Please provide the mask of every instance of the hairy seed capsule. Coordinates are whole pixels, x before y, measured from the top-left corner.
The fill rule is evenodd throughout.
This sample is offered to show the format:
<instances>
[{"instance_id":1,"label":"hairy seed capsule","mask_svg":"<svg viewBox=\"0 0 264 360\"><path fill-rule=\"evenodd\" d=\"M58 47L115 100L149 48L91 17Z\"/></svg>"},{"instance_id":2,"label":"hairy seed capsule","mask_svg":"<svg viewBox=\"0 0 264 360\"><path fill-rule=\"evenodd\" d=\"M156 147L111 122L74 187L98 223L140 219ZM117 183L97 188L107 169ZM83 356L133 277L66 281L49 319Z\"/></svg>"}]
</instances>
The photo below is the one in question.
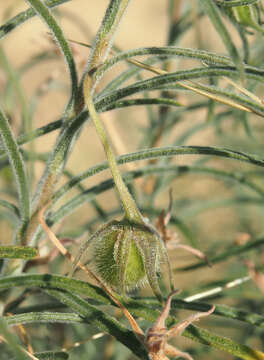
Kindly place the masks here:
<instances>
[{"instance_id":1,"label":"hairy seed capsule","mask_svg":"<svg viewBox=\"0 0 264 360\"><path fill-rule=\"evenodd\" d=\"M228 8L222 8L225 13L230 17L232 21L240 25L246 26L256 30L262 33L263 33L262 25L260 21L260 17L261 9L258 5L259 4L251 4L253 5L248 5L236 6Z\"/></svg>"},{"instance_id":2,"label":"hairy seed capsule","mask_svg":"<svg viewBox=\"0 0 264 360\"><path fill-rule=\"evenodd\" d=\"M145 279L146 275L143 259L139 249L133 238L136 235L133 229L129 231L124 228L123 229L113 230L108 234L101 236L96 243L94 250L94 256L96 268L102 279L108 284L112 286L119 287L122 281L122 276L126 288L129 289L133 288ZM121 256L126 248L126 258L124 262ZM125 272L123 276L121 269ZM121 264L126 262L126 266Z\"/></svg>"},{"instance_id":3,"label":"hairy seed capsule","mask_svg":"<svg viewBox=\"0 0 264 360\"><path fill-rule=\"evenodd\" d=\"M110 286L116 288L124 294L127 290L131 290L143 284L147 280L156 296L161 299L161 295L158 282L158 273L160 269L160 264L162 260L168 264L167 252L163 242L156 230L148 224L131 224L126 218L121 221L113 221L107 224L101 229L90 239L82 247L77 258L78 261L91 243L92 247L92 262L95 266L95 270L104 282Z\"/></svg>"}]
</instances>

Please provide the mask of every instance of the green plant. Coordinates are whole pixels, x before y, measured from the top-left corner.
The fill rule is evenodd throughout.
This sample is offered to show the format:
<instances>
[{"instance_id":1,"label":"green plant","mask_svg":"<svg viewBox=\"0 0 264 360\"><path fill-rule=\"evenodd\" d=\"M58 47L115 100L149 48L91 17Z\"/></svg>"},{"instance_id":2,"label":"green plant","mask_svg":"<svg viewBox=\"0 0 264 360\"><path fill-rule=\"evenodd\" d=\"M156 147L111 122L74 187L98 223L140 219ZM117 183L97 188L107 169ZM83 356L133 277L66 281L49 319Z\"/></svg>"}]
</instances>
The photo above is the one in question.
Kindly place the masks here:
<instances>
[{"instance_id":1,"label":"green plant","mask_svg":"<svg viewBox=\"0 0 264 360\"><path fill-rule=\"evenodd\" d=\"M0 153L1 185L0 216L3 226L0 249L1 290L0 350L3 360L14 357L18 359L127 359L133 357L164 360L169 355L201 359L226 357L219 349L241 359L264 359L262 351L264 319L262 315L264 282L262 273L261 250L264 243L262 222L264 193L262 140L264 109L262 98L263 4L262 0L201 0L196 3L171 0L161 6L168 8L167 46L153 46L123 51L114 44L114 38L122 19L125 28L125 11L129 11L129 0L109 0L103 20L91 45L79 42L70 35L68 40L58 22L67 17L88 36L89 29L73 13L65 11L62 5L70 0L26 0L30 8L4 22L0 29L0 38L3 42L0 52L0 62L5 82L1 100L0 123L1 142ZM53 72L34 90L30 100L23 89L25 75L30 70L60 59L57 52L44 50L27 59L22 67L14 67L8 57L4 42L21 24L35 16L42 18L64 58L70 81L70 88ZM79 174L70 168L70 161L84 133L91 142L91 128L85 126L91 118L103 147L107 161L87 168ZM133 132L141 126L141 136L132 134L131 139L135 152L116 157L113 148L122 136L121 131L114 135L111 127L106 131L101 118L102 114L118 108L119 120L133 119ZM52 90L67 93L67 101L59 120L52 121L53 113L45 112L46 126L35 127L36 108ZM201 344L189 343L184 353L167 345L168 336L180 333ZM106 206L98 197L115 186L121 205ZM92 47L85 66L79 67L74 47L83 45ZM54 146L44 153L38 150L44 137L59 131ZM110 167L111 177L90 185L85 181ZM71 217L77 218L83 205L88 203L92 206L83 223L75 224ZM131 108L146 106L147 114L143 128ZM192 316L177 325L179 309L203 312ZM186 265L181 248L191 250L200 260ZM192 325L193 320L211 314L214 308L213 315L206 319L209 330ZM124 172L118 166L144 160L144 166ZM86 271L85 279L80 280L67 276L80 268ZM192 162L179 164L178 155L197 155ZM196 36L192 49L184 45L186 37L190 32ZM44 228L57 247L53 249L49 243L43 245ZM174 288L173 283L183 290L172 300L169 294ZM216 46L203 30L205 25L212 31ZM164 213L170 188L173 193L169 210ZM57 250L74 263L65 265ZM13 238L13 244L4 237L6 227ZM54 323L48 329L48 338L40 333L48 328L46 323ZM40 162L45 168L40 176L37 170ZM114 66L123 64L118 69L118 73L111 71ZM22 118L17 120L17 102ZM86 153L86 157L93 160L93 153ZM119 307L125 317L116 312ZM183 240L179 244L177 232ZM10 328L17 328L17 336ZM71 244L76 250L67 250ZM79 238L85 238L80 246Z\"/></svg>"}]
</instances>

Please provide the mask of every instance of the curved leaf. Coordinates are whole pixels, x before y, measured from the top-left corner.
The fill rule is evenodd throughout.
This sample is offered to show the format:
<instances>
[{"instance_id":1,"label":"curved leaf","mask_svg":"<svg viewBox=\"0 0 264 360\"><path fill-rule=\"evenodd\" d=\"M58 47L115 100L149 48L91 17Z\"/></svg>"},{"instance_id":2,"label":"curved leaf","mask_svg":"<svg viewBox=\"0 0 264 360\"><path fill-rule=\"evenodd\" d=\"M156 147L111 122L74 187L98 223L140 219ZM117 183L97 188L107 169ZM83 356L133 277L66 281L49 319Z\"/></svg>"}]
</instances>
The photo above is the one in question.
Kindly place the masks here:
<instances>
[{"instance_id":1,"label":"curved leaf","mask_svg":"<svg viewBox=\"0 0 264 360\"><path fill-rule=\"evenodd\" d=\"M20 214L22 222L27 222L30 216L30 197L27 178L26 172L23 160L21 155L16 141L11 128L7 119L3 112L2 112L0 108L0 132L4 147L9 159L10 164L12 168L14 176L16 180L18 193L19 193L20 205Z\"/></svg>"},{"instance_id":2,"label":"curved leaf","mask_svg":"<svg viewBox=\"0 0 264 360\"><path fill-rule=\"evenodd\" d=\"M0 248L0 258L4 258L23 259L32 259L38 256L38 250L35 248L24 246L5 246L1 245Z\"/></svg>"},{"instance_id":3,"label":"curved leaf","mask_svg":"<svg viewBox=\"0 0 264 360\"><path fill-rule=\"evenodd\" d=\"M68 119L72 117L74 113L74 105L77 100L78 81L78 77L74 59L72 53L71 49L68 43L63 34L61 27L57 23L55 19L52 15L47 6L40 0L26 0L39 15L43 20L49 28L59 46L60 49L63 55L69 71L71 78L71 98L68 104L66 111L68 110L70 112L67 115Z\"/></svg>"},{"instance_id":4,"label":"curved leaf","mask_svg":"<svg viewBox=\"0 0 264 360\"><path fill-rule=\"evenodd\" d=\"M36 12L31 8L20 13L11 19L9 20L4 24L0 26L0 39L16 28L20 25L24 24L23 23L31 18L36 15ZM71 1L72 0L46 0L46 5L50 8L52 8L64 3Z\"/></svg>"},{"instance_id":5,"label":"curved leaf","mask_svg":"<svg viewBox=\"0 0 264 360\"><path fill-rule=\"evenodd\" d=\"M222 40L230 55L237 67L240 73L241 79L244 79L244 66L239 54L239 53L235 45L232 40L232 36L228 33L228 31L223 23L218 9L213 0L200 0L204 8L212 23Z\"/></svg>"}]
</instances>

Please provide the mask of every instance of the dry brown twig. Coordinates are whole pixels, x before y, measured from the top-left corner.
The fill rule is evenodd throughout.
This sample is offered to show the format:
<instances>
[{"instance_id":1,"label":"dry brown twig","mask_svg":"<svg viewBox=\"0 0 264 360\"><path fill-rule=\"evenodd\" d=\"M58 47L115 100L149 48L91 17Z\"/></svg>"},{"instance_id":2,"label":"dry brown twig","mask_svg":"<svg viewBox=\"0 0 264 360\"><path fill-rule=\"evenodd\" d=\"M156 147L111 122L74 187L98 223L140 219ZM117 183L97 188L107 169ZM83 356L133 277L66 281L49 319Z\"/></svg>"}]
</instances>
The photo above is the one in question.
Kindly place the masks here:
<instances>
[{"instance_id":1,"label":"dry brown twig","mask_svg":"<svg viewBox=\"0 0 264 360\"><path fill-rule=\"evenodd\" d=\"M176 348L168 344L167 341L173 337L180 335L191 323L209 315L215 310L215 305L207 312L193 314L186 319L178 323L174 326L169 329L166 329L165 322L169 314L170 309L171 305L171 301L173 296L177 291L171 293L166 302L165 306L160 315L154 324L147 332L145 339L145 344L148 350L150 356L152 360L169 360L168 356L171 356L175 358L180 357L180 356L188 360L192 360L192 357L188 353L182 352Z\"/></svg>"},{"instance_id":2,"label":"dry brown twig","mask_svg":"<svg viewBox=\"0 0 264 360\"><path fill-rule=\"evenodd\" d=\"M245 264L247 266L249 273L250 276L252 280L260 290L262 292L264 292L264 274L262 273L258 270L257 269L255 265L252 261L246 259Z\"/></svg>"},{"instance_id":3,"label":"dry brown twig","mask_svg":"<svg viewBox=\"0 0 264 360\"><path fill-rule=\"evenodd\" d=\"M168 344L167 341L173 337L181 335L187 326L203 317L210 315L214 311L215 307L213 306L208 312L197 313L178 323L169 329L167 329L165 323L170 311L172 297L180 290L176 290L171 293L167 299L164 307L161 313L152 327L148 329L145 336L143 331L139 326L134 318L122 303L117 298L109 288L89 269L79 261L77 266L88 274L109 296L121 310L131 325L133 331L139 340L146 348L151 360L169 360L168 356L172 356L176 358L180 356L188 360L192 360L192 357L187 353L182 352L176 348ZM63 245L47 225L44 218L44 214L49 204L40 210L39 215L39 220L48 237L59 251L73 263L75 259L73 256ZM168 220L170 216L166 217L163 218Z\"/></svg>"},{"instance_id":4,"label":"dry brown twig","mask_svg":"<svg viewBox=\"0 0 264 360\"><path fill-rule=\"evenodd\" d=\"M173 201L172 196L172 192L170 189L169 196L169 204L168 208L166 212L163 210L156 220L155 222L155 226L164 242L167 248L168 249L172 250L173 249L180 248L185 250L189 252L200 259L204 260L210 266L212 266L208 258L204 253L199 250L188 245L182 244L180 243L179 238L177 233L168 229L168 225L172 214L172 209Z\"/></svg>"}]
</instances>

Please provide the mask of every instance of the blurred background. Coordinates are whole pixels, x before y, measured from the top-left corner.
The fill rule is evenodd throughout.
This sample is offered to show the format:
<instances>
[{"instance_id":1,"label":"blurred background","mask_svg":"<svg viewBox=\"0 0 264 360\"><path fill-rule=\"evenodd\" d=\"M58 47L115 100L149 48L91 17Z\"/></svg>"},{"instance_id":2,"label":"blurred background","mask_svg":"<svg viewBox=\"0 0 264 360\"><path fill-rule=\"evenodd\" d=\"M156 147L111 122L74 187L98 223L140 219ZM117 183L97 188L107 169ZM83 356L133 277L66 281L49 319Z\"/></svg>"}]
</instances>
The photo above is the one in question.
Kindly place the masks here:
<instances>
[{"instance_id":1,"label":"blurred background","mask_svg":"<svg viewBox=\"0 0 264 360\"><path fill-rule=\"evenodd\" d=\"M184 172L167 175L165 181L152 198L154 177L134 180L132 188L145 215L154 222L162 209L167 209L169 204L169 188L173 190L173 218L171 229L182 242L198 248L210 257L234 247L240 242L244 244L263 232L263 207L248 190L228 179L209 177L198 172ZM69 95L69 77L57 48L43 23L36 16L8 34L1 42L0 55L0 103L8 116L16 135L36 129L60 118ZM228 108L223 105L216 105L211 115L202 105L197 111L182 113L173 109L171 116L175 116L174 125L167 129L153 146L182 145L197 145L220 146L261 155L263 151L262 122L254 115L250 115L250 130L239 111L225 114ZM139 47L164 46L168 43L169 21L169 2L162 0L131 1L115 39L115 44L121 51ZM161 114L157 107L129 107L104 113L103 118L118 155L135 151L143 147L150 147L146 138L151 130L149 117L159 118ZM53 10L68 39L92 44L108 4L108 0L87 1L74 0ZM175 283L186 296L201 290L247 275L247 269L243 264L244 258L237 257L220 264L215 264L212 269L204 266L194 272L175 271ZM206 18L199 19L197 1L179 1L179 18L188 8L193 25L177 42L177 46L210 50L220 53L226 53L220 38ZM68 175L64 174L58 187L71 177L102 161L105 157L92 124L88 121L67 163ZM62 222L55 230L63 236L77 238L77 245L100 224L94 205L88 202ZM58 136L58 131L54 131L24 146L25 152L32 158L28 163L28 171L31 175L32 194L45 168L45 162ZM89 359L128 359L132 358L123 347L108 337L95 343L89 342L73 352L72 359L88 359L85 354L89 353ZM36 335L35 346L41 348L41 339L46 336L49 344L56 343L64 346L81 337L88 330L83 326L70 328L58 325L42 325L36 330L33 325L29 332ZM220 159L192 156L180 156L171 160L171 164L200 166L206 163L218 169L238 173L253 171L251 165ZM252 283L233 290L222 302L231 305L238 304L247 308L262 309L262 296ZM261 346L264 339L260 330L257 338L249 326L230 322L230 327L223 321L218 319L211 322L219 332L243 343L251 333L251 345ZM1 0L0 17L3 23L28 7L24 0ZM4 168L0 177L1 195L7 199L14 199L15 189L9 168ZM113 189L99 195L96 200L105 213L119 207L119 202ZM195 263L194 257L183 250L176 249L169 253L175 269ZM13 230L8 214L0 213L0 225L1 241L5 244L12 242ZM183 107L209 100L190 92L180 91L174 96ZM80 75L89 55L89 48L71 42ZM200 350L188 340L179 339L177 345L194 352L196 359L208 359L207 349ZM129 65L121 64L110 70L99 84L97 92ZM190 69L198 62L180 58L170 62L171 70ZM110 177L109 171L105 171L84 181L81 186L88 188ZM70 264L59 259L54 265L55 272L66 273ZM241 46L241 40L231 23L225 22L233 37L233 41ZM30 120L22 122L21 115L25 104L29 104ZM229 359L228 355L215 351L213 359ZM253 31L248 40L256 50L256 36ZM121 167L124 171L136 169L139 165L135 163ZM76 188L70 192L63 202L79 192ZM257 174L256 183L260 186L264 185L262 179ZM256 90L260 97L263 91L260 85ZM153 77L148 73L142 73L142 78ZM259 57L263 56L263 49L259 45ZM49 270L44 264L40 271L44 272ZM183 311L179 315L181 319L187 314ZM144 289L145 294L150 294L149 289ZM90 336L95 329L89 329ZM146 209L155 209L151 213ZM78 232L78 228L87 230Z\"/></svg>"}]
</instances>

